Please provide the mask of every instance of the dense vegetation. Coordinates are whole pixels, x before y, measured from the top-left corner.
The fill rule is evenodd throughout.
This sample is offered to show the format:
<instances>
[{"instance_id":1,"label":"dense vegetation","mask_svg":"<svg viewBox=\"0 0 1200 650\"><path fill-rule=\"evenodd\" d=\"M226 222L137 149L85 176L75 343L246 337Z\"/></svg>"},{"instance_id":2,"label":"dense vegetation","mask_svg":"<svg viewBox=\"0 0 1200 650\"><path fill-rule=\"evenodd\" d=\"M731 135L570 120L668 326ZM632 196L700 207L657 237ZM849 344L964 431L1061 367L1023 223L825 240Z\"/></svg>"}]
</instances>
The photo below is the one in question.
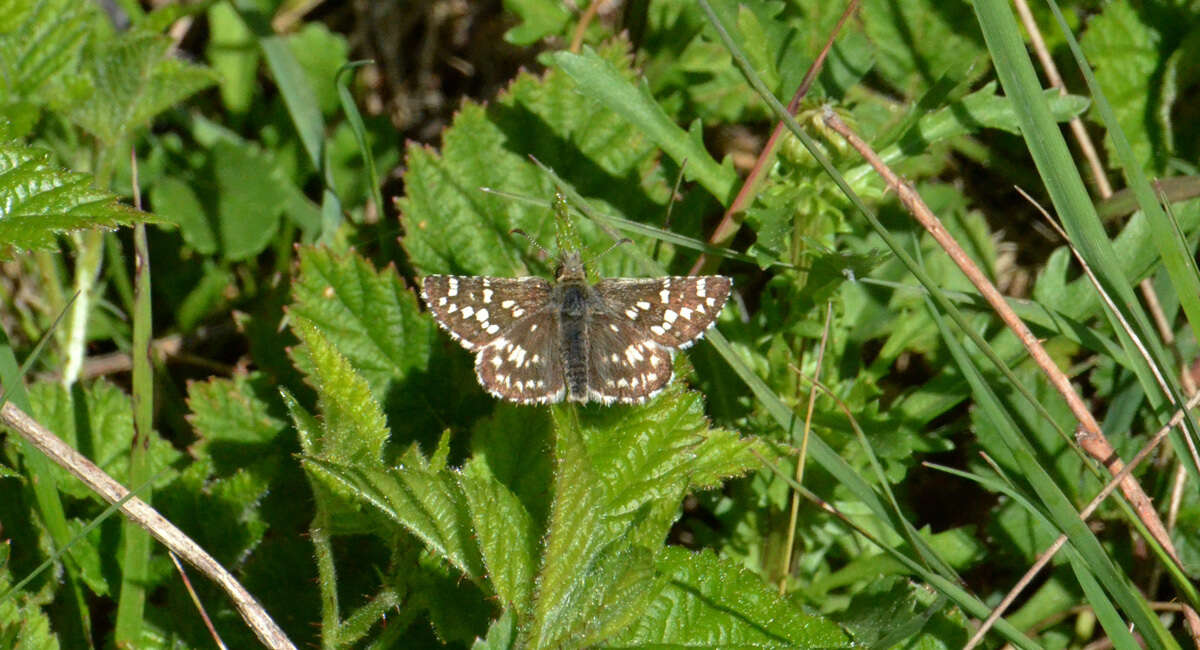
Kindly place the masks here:
<instances>
[{"instance_id":1,"label":"dense vegetation","mask_svg":"<svg viewBox=\"0 0 1200 650\"><path fill-rule=\"evenodd\" d=\"M1194 4L1164 1L1036 6L1023 26L1007 1L865 0L848 6L816 0L680 0L357 3L255 1L167 3L0 0L0 370L6 403L0 462L0 647L210 647L206 618L228 647L252 647L256 636L217 584L187 566L180 572L163 546L33 446L39 433L11 417L18 407L155 508L230 570L298 647L962 647L978 629L989 647L1200 647L1200 595L1200 427L1180 406L1194 392L1200 281L1196 266L1200 13ZM556 226L550 204L562 195L599 276L720 273L734 278L735 295L706 339L677 357L672 385L645 405L519 406L494 400L476 382L472 357L440 330L417 296L424 275L552 275ZM1058 538L1065 543L1024 589L1013 587ZM1120 488L1091 509L1088 503L1144 450ZM873 167L847 137L856 135L879 156ZM1063 73L1065 90L1047 89L1051 62ZM1010 591L1000 619L983 623Z\"/></svg>"}]
</instances>

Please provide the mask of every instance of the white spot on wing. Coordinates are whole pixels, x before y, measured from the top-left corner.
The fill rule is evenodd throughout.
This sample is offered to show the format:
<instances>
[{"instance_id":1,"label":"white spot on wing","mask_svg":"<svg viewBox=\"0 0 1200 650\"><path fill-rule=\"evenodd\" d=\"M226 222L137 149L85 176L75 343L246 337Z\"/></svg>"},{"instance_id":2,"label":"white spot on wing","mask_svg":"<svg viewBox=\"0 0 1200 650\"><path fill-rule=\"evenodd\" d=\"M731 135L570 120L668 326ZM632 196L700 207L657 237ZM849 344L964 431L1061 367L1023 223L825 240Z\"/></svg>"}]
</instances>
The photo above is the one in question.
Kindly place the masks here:
<instances>
[{"instance_id":1,"label":"white spot on wing","mask_svg":"<svg viewBox=\"0 0 1200 650\"><path fill-rule=\"evenodd\" d=\"M509 309L513 307L515 303L512 299L508 299L501 302L501 306L506 309Z\"/></svg>"},{"instance_id":2,"label":"white spot on wing","mask_svg":"<svg viewBox=\"0 0 1200 650\"><path fill-rule=\"evenodd\" d=\"M475 313L473 307L468 305L462 309L461 314L464 319L469 318Z\"/></svg>"},{"instance_id":3,"label":"white spot on wing","mask_svg":"<svg viewBox=\"0 0 1200 650\"><path fill-rule=\"evenodd\" d=\"M706 294L706 279L702 277L697 280L696 287L696 295L699 297L704 297Z\"/></svg>"},{"instance_id":4,"label":"white spot on wing","mask_svg":"<svg viewBox=\"0 0 1200 650\"><path fill-rule=\"evenodd\" d=\"M475 318L482 323L486 323L488 319L489 313L487 309L483 308L476 313Z\"/></svg>"},{"instance_id":5,"label":"white spot on wing","mask_svg":"<svg viewBox=\"0 0 1200 650\"><path fill-rule=\"evenodd\" d=\"M651 331L657 335L662 336L665 332L662 326L655 325L651 327Z\"/></svg>"},{"instance_id":6,"label":"white spot on wing","mask_svg":"<svg viewBox=\"0 0 1200 650\"><path fill-rule=\"evenodd\" d=\"M660 298L662 303L665 304L669 302L670 294L668 289L665 288L660 291Z\"/></svg>"},{"instance_id":7,"label":"white spot on wing","mask_svg":"<svg viewBox=\"0 0 1200 650\"><path fill-rule=\"evenodd\" d=\"M448 289L447 296L453 297L457 295L458 291L458 280L452 277L448 279Z\"/></svg>"},{"instance_id":8,"label":"white spot on wing","mask_svg":"<svg viewBox=\"0 0 1200 650\"><path fill-rule=\"evenodd\" d=\"M637 301L636 306L640 309L644 310L648 310L651 308L651 304L646 301Z\"/></svg>"},{"instance_id":9,"label":"white spot on wing","mask_svg":"<svg viewBox=\"0 0 1200 650\"><path fill-rule=\"evenodd\" d=\"M667 323L673 323L678 319L678 315L675 311L671 309L667 309L664 313L664 318Z\"/></svg>"},{"instance_id":10,"label":"white spot on wing","mask_svg":"<svg viewBox=\"0 0 1200 650\"><path fill-rule=\"evenodd\" d=\"M484 289L482 293L482 298L484 303L490 303L492 297L494 293L491 289Z\"/></svg>"}]
</instances>

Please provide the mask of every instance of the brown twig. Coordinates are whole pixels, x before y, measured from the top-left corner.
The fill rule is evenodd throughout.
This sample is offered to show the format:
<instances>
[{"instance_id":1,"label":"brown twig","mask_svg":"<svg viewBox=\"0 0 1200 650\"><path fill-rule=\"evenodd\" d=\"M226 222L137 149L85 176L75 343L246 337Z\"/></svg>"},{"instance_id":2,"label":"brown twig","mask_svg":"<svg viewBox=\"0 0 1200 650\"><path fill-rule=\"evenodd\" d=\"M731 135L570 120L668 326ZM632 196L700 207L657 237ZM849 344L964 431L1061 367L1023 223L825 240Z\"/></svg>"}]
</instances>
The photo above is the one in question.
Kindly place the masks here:
<instances>
[{"instance_id":1,"label":"brown twig","mask_svg":"<svg viewBox=\"0 0 1200 650\"><path fill-rule=\"evenodd\" d=\"M775 148L786 127L783 122L778 121L751 170L734 199L727 208L722 218L709 239L709 244L722 248L730 242L742 224L739 215L751 201L758 184L762 179ZM809 68L788 105L787 110L789 114L795 115L800 103L820 71L836 38L849 18L857 10L860 0L850 0L829 37L816 58ZM719 262L719 258L711 258L703 253L697 259L689 273L695 275L712 273Z\"/></svg>"},{"instance_id":2,"label":"brown twig","mask_svg":"<svg viewBox=\"0 0 1200 650\"><path fill-rule=\"evenodd\" d=\"M132 521L140 525L169 549L216 582L229 596L247 624L267 648L295 650L295 646L250 593L219 563L195 542L141 499L130 497L119 508ZM9 401L0 410L0 421L18 433L50 458L82 481L94 492L111 504L120 502L128 497L129 491L97 466Z\"/></svg>"},{"instance_id":3,"label":"brown twig","mask_svg":"<svg viewBox=\"0 0 1200 650\"><path fill-rule=\"evenodd\" d=\"M861 138L855 133L831 110L827 109L824 116L825 124L840 135L871 164L908 210L928 232L977 289L1009 329L1016 335L1031 357L1065 401L1079 423L1076 439L1081 449L1097 460L1114 476L1122 475L1121 490L1149 532L1177 563L1178 556L1168 534L1151 501L1137 481L1128 474L1122 474L1123 464L1079 394L1072 387L1068 377L1056 365L1039 341L1007 303L997 289L953 238L912 187L897 176Z\"/></svg>"}]
</instances>

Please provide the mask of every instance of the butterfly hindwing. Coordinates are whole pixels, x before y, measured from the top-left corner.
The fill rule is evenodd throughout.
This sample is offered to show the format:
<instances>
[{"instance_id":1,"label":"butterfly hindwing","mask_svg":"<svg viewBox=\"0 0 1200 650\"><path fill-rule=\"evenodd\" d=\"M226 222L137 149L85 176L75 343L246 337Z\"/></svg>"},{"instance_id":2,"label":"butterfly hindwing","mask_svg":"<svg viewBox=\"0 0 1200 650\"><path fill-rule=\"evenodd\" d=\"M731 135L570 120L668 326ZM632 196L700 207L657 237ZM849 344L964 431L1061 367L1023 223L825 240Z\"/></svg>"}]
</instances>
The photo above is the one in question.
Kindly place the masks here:
<instances>
[{"instance_id":1,"label":"butterfly hindwing","mask_svg":"<svg viewBox=\"0 0 1200 650\"><path fill-rule=\"evenodd\" d=\"M670 351L653 340L623 316L602 312L591 313L588 331L588 398L606 404L616 401L624 403L640 403L653 396L665 386L672 374L672 360Z\"/></svg>"},{"instance_id":2,"label":"butterfly hindwing","mask_svg":"<svg viewBox=\"0 0 1200 650\"><path fill-rule=\"evenodd\" d=\"M518 403L549 403L561 401L566 392L556 318L549 306L523 317L504 333L479 349L474 367L481 385L494 396Z\"/></svg>"},{"instance_id":3,"label":"butterfly hindwing","mask_svg":"<svg viewBox=\"0 0 1200 650\"><path fill-rule=\"evenodd\" d=\"M732 283L729 278L722 276L673 276L658 278L612 278L600 280L594 287L595 292L607 307L610 315L629 324L658 344L670 348L685 348L703 335L704 331L714 323L730 294Z\"/></svg>"},{"instance_id":4,"label":"butterfly hindwing","mask_svg":"<svg viewBox=\"0 0 1200 650\"><path fill-rule=\"evenodd\" d=\"M432 275L425 277L422 288L422 297L438 323L467 349L474 351L494 340L527 315L546 308L552 289L547 281L538 277L507 278L478 276Z\"/></svg>"}]
</instances>

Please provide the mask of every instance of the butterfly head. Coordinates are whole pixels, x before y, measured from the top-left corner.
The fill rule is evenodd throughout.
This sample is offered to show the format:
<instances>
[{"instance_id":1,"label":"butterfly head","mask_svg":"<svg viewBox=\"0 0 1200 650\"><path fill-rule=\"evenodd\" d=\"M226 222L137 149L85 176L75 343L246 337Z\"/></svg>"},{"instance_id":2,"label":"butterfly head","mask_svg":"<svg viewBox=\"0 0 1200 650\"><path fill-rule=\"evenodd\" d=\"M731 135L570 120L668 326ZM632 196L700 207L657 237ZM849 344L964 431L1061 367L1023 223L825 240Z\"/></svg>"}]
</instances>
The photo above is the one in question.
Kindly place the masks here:
<instances>
[{"instance_id":1,"label":"butterfly head","mask_svg":"<svg viewBox=\"0 0 1200 650\"><path fill-rule=\"evenodd\" d=\"M574 250L564 252L559 259L555 274L555 278L556 282L586 282L586 277L585 268L579 251Z\"/></svg>"}]
</instances>

